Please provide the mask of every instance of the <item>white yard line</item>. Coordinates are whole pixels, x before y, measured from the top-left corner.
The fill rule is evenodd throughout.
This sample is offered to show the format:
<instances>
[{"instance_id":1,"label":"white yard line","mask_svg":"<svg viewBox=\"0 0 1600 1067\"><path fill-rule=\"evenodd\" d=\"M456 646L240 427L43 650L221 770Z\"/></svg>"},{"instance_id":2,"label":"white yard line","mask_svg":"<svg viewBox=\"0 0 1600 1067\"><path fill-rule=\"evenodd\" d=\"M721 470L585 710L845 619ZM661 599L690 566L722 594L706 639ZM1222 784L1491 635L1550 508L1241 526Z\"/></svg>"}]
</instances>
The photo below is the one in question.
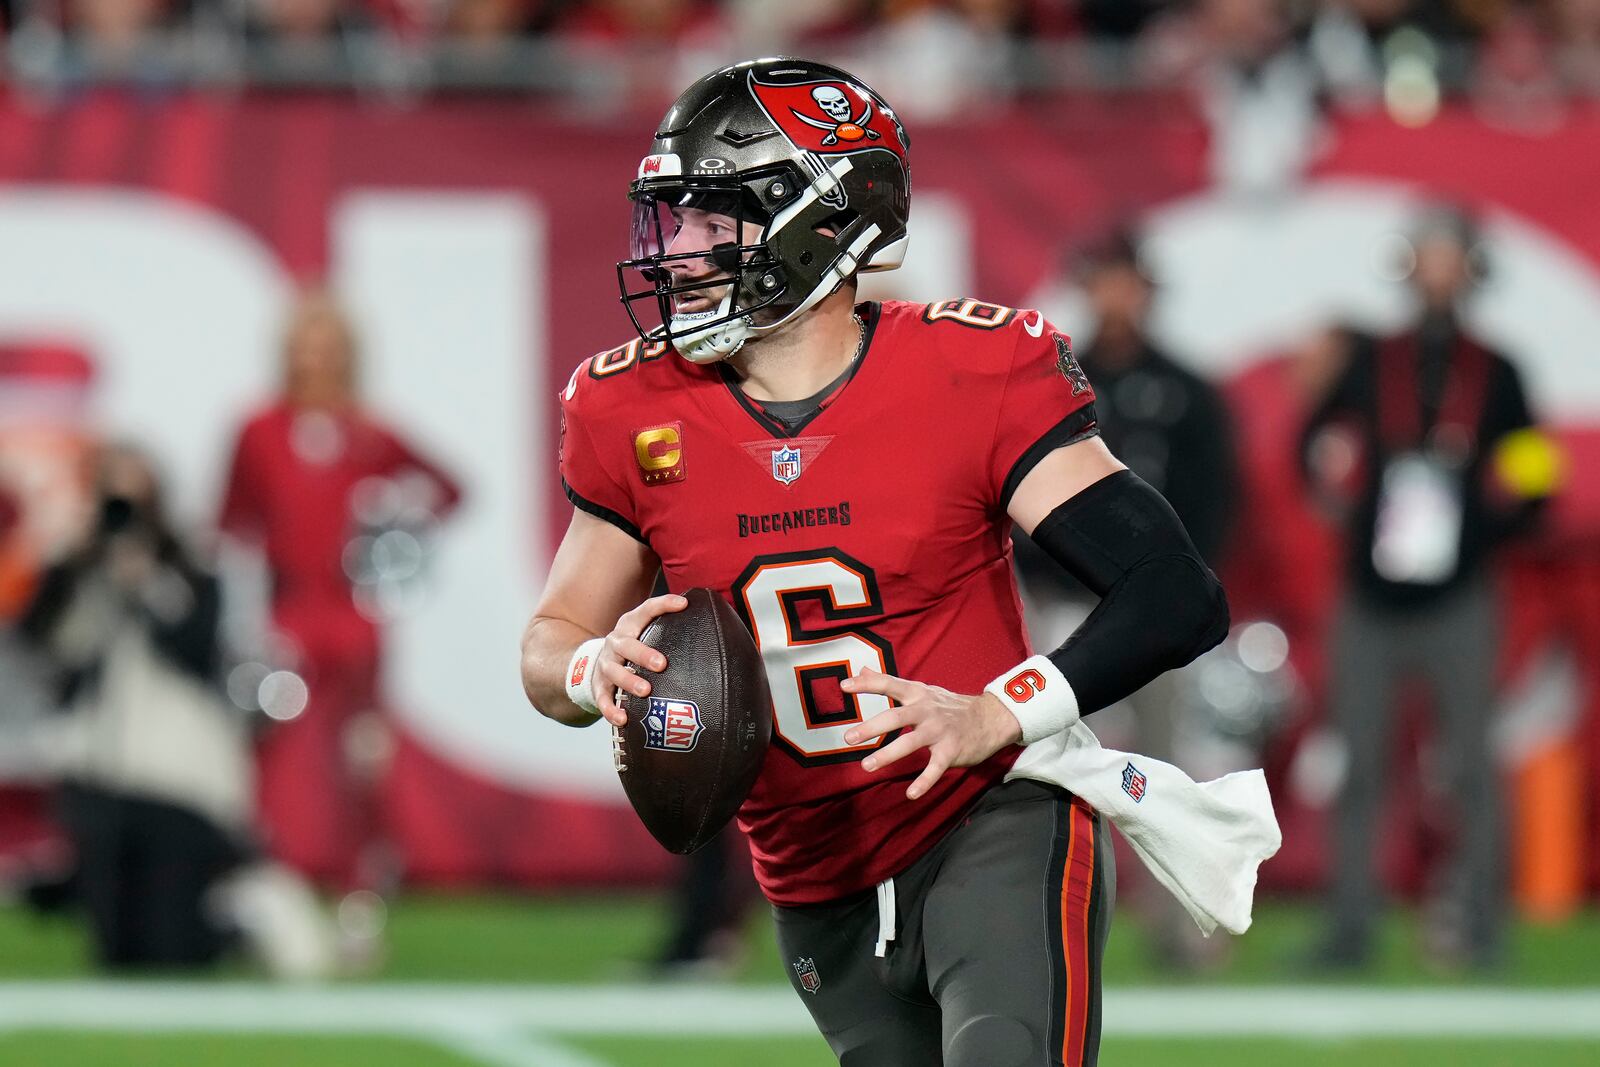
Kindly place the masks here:
<instances>
[{"instance_id":1,"label":"white yard line","mask_svg":"<svg viewBox=\"0 0 1600 1067\"><path fill-rule=\"evenodd\" d=\"M463 1057L491 1067L612 1067L612 1065L542 1035L522 1031L505 1029L500 1023L435 1029L427 1035L437 1044Z\"/></svg>"},{"instance_id":2,"label":"white yard line","mask_svg":"<svg viewBox=\"0 0 1600 1067\"><path fill-rule=\"evenodd\" d=\"M699 1036L777 1036L813 1034L813 1025L797 996L787 988L680 985L595 987L407 984L287 986L252 983L100 982L0 982L0 1029L43 1028L112 1031L228 1031L403 1034L433 1040L479 1034L621 1034ZM1266 988L1162 989L1118 988L1105 991L1105 1035L1161 1037L1534 1037L1600 1039L1600 988L1551 991L1479 988L1447 990L1277 986ZM552 1046L541 1053L538 1039L529 1038L523 1059L494 1060L505 1067L598 1067L581 1054Z\"/></svg>"}]
</instances>

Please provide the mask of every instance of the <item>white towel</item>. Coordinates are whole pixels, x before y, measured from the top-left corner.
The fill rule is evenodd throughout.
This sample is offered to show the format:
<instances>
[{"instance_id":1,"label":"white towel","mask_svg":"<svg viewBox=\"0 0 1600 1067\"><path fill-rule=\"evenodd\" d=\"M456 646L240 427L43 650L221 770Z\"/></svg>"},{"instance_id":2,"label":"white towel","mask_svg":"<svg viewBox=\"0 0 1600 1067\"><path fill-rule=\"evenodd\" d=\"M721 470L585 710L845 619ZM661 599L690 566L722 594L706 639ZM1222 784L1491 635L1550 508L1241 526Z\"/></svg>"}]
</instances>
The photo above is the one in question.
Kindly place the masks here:
<instances>
[{"instance_id":1,"label":"white towel","mask_svg":"<svg viewBox=\"0 0 1600 1067\"><path fill-rule=\"evenodd\" d=\"M1108 817L1127 839L1156 879L1176 896L1207 936L1219 925L1238 935L1249 928L1258 865L1277 852L1282 840L1263 773L1259 770L1233 773L1213 781L1198 784L1174 765L1143 756L1102 748L1093 732L1081 720L1070 728L1027 746L1007 777L1033 779L1062 786Z\"/></svg>"}]
</instances>

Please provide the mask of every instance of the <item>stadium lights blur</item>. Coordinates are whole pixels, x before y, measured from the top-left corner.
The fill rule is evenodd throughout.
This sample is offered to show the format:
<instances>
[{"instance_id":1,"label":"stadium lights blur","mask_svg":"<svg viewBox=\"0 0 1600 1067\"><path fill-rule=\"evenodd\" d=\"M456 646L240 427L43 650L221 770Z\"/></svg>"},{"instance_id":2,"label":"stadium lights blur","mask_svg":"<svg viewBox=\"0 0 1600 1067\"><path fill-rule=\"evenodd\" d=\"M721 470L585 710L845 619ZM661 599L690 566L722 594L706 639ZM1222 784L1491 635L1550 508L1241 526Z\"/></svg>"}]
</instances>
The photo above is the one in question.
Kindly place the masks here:
<instances>
[{"instance_id":1,"label":"stadium lights blur","mask_svg":"<svg viewBox=\"0 0 1600 1067\"><path fill-rule=\"evenodd\" d=\"M1438 115L1441 106L1442 92L1438 71L1440 57L1437 47L1425 34L1411 27L1395 32L1386 43L1384 48L1387 64L1384 80L1383 97L1386 111L1399 124L1414 128L1426 125Z\"/></svg>"},{"instance_id":2,"label":"stadium lights blur","mask_svg":"<svg viewBox=\"0 0 1600 1067\"><path fill-rule=\"evenodd\" d=\"M297 718L306 709L309 693L305 681L293 671L279 670L268 674L260 684L258 692L259 705L265 714L274 720L287 721Z\"/></svg>"}]
</instances>

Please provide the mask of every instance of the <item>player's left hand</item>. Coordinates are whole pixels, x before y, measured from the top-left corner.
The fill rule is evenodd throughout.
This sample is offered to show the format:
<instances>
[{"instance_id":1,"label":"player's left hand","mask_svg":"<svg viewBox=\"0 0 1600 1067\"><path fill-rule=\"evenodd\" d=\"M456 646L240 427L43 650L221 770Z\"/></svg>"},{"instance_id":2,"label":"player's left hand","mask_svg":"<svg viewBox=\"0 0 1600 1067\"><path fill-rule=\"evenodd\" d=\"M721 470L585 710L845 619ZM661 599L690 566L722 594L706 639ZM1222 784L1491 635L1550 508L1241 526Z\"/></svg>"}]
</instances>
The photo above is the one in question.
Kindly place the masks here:
<instances>
[{"instance_id":1,"label":"player's left hand","mask_svg":"<svg viewBox=\"0 0 1600 1067\"><path fill-rule=\"evenodd\" d=\"M901 735L863 760L863 768L871 773L923 748L929 751L929 765L909 786L905 796L914 800L925 794L948 768L977 765L1004 747L1021 741L1021 727L1014 715L992 694L967 695L869 670L841 681L843 691L851 694L872 693L887 696L899 704L875 715L845 733L846 743L858 744L900 729Z\"/></svg>"}]
</instances>

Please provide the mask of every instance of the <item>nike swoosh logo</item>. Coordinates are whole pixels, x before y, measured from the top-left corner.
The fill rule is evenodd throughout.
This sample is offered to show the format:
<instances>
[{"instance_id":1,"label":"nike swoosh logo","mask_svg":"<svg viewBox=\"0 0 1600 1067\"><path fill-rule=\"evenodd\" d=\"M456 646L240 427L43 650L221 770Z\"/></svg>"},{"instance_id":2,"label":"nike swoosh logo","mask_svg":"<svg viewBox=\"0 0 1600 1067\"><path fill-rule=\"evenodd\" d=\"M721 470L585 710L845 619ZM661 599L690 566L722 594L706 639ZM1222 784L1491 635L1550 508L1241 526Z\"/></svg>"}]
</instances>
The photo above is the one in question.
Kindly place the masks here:
<instances>
[{"instance_id":1,"label":"nike swoosh logo","mask_svg":"<svg viewBox=\"0 0 1600 1067\"><path fill-rule=\"evenodd\" d=\"M1034 319L1031 325L1025 321L1023 325L1024 330L1032 337L1037 338L1041 337L1044 323L1042 312L1035 311Z\"/></svg>"}]
</instances>

